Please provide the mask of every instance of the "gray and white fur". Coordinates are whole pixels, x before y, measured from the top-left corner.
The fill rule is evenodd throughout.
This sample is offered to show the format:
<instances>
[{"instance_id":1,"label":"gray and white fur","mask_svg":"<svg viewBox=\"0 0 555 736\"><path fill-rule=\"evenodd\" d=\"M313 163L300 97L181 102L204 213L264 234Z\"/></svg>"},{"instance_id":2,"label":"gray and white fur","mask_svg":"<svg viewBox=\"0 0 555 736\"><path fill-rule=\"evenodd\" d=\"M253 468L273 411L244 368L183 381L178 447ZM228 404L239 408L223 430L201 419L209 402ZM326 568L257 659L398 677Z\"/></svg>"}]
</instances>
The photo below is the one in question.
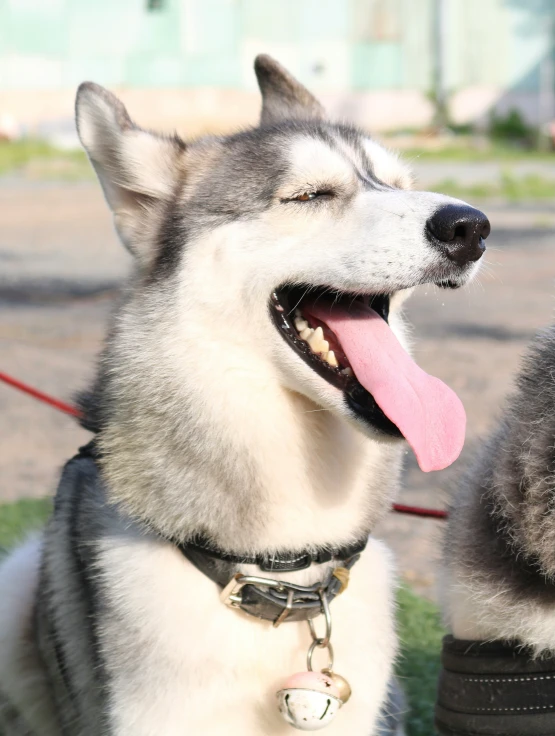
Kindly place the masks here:
<instances>
[{"instance_id":1,"label":"gray and white fur","mask_svg":"<svg viewBox=\"0 0 555 736\"><path fill-rule=\"evenodd\" d=\"M191 143L139 129L115 96L90 82L79 87L76 109L78 132L103 188L121 240L135 257L135 267L110 328L94 388L82 402L86 425L97 431L102 460L80 457L66 464L57 493L53 517L42 535L14 552L0 569L0 683L5 733L11 736L184 736L279 736L294 733L278 714L274 695L284 678L303 669L310 638L307 625L287 623L277 628L221 605L217 586L195 569L168 539L185 541L202 532L224 549L245 554L348 544L368 534L388 509L397 489L403 443L387 438L352 415L339 390L326 382L291 350L269 320L270 293L283 282L324 285L351 293L391 293L390 327L406 343L399 306L414 285L450 279L463 283L477 270L474 262L463 268L431 245L425 234L425 221L440 205L457 201L432 193L408 191L410 176L398 159L352 126L328 123L317 100L273 60L262 55L255 64L263 99L261 126L229 137L207 137ZM376 736L396 653L392 566L385 546L373 538L352 572L349 590L332 603L336 669L351 682L353 697L326 731L330 735ZM302 585L324 577L322 565L286 576ZM317 190L333 194L311 202L298 201L298 193Z\"/></svg>"},{"instance_id":2,"label":"gray and white fur","mask_svg":"<svg viewBox=\"0 0 555 736\"><path fill-rule=\"evenodd\" d=\"M475 465L461 481L454 494L444 553L443 590L446 620L450 630L459 638L483 640L502 639L516 640L538 652L555 654L555 326L538 334L524 359L514 394L509 401L496 430L485 444Z\"/></svg>"}]
</instances>

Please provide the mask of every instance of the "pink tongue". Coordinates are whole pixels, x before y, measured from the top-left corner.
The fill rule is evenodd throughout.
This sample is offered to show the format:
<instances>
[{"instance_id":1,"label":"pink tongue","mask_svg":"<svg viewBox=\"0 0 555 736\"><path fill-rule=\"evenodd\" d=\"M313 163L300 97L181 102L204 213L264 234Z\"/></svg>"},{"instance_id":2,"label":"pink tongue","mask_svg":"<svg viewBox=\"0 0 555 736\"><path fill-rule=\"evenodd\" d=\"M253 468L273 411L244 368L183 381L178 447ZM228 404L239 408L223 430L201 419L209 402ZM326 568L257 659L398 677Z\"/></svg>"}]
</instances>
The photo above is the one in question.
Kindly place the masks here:
<instances>
[{"instance_id":1,"label":"pink tongue","mask_svg":"<svg viewBox=\"0 0 555 736\"><path fill-rule=\"evenodd\" d=\"M466 420L464 408L458 396L440 380L424 372L412 359L401 345L386 322L372 309L356 302L348 311L336 306L323 305L306 306L305 311L327 325L335 334L359 382L373 397L386 416L396 425L413 449L421 469L426 472L446 468L458 458L464 444Z\"/></svg>"}]
</instances>

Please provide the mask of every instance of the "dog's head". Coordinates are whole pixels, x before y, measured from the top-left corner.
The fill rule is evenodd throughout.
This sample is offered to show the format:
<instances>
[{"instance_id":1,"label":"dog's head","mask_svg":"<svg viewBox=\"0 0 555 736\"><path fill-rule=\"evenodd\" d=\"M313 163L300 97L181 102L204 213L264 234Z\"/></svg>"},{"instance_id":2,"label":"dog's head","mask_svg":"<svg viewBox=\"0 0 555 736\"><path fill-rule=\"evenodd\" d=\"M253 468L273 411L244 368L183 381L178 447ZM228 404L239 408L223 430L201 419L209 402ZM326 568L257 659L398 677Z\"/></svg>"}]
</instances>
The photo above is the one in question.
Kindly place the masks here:
<instances>
[{"instance_id":1,"label":"dog's head","mask_svg":"<svg viewBox=\"0 0 555 736\"><path fill-rule=\"evenodd\" d=\"M463 202L429 192L409 191L410 175L396 157L355 127L327 122L321 104L274 60L261 55L254 64L263 99L260 127L228 137L208 137L189 144L142 130L133 123L121 102L103 88L85 82L77 96L77 124L80 137L100 180L122 241L135 256L139 272L133 299L148 301L167 280L177 282L172 341L187 346L189 364L196 356L201 370L220 360L221 377L231 369L254 373L257 366L281 386L304 395L379 439L406 436L427 470L450 463L459 452L464 425L458 403L435 380L419 371L398 343L404 339L397 309L410 288L429 282L445 288L457 288L474 276L490 226L484 215Z\"/></svg>"}]
</instances>

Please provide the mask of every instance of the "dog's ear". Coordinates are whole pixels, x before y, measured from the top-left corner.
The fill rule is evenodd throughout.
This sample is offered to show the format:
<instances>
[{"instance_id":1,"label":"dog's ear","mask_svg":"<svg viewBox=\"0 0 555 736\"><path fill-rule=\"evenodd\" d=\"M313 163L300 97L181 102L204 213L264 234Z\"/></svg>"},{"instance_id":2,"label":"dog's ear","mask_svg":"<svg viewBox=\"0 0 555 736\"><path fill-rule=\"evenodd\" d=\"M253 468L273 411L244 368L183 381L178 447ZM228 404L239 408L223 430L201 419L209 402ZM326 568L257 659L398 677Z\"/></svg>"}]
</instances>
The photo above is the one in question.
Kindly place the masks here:
<instances>
[{"instance_id":1,"label":"dog's ear","mask_svg":"<svg viewBox=\"0 0 555 736\"><path fill-rule=\"evenodd\" d=\"M321 120L325 115L323 107L316 98L273 58L264 54L256 56L254 68L262 95L261 125L265 125L277 123L287 119Z\"/></svg>"},{"instance_id":2,"label":"dog's ear","mask_svg":"<svg viewBox=\"0 0 555 736\"><path fill-rule=\"evenodd\" d=\"M131 252L141 260L148 260L152 257L145 233L145 228L148 212L159 202L171 199L180 169L180 161L186 145L177 137L164 137L143 130L134 124L121 101L101 86L86 81L78 89L76 100L76 124L79 137L96 172L113 215L116 229L122 241Z\"/></svg>"}]
</instances>

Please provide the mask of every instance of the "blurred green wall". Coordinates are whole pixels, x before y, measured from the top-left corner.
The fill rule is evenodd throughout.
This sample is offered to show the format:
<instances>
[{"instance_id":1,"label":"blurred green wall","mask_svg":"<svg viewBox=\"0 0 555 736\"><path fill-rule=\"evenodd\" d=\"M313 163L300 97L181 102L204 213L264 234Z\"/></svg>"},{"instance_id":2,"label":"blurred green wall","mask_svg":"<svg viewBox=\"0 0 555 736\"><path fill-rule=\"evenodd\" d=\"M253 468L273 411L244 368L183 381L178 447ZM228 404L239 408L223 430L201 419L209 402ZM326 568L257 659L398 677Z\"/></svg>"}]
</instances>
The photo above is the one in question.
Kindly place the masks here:
<instances>
[{"instance_id":1,"label":"blurred green wall","mask_svg":"<svg viewBox=\"0 0 555 736\"><path fill-rule=\"evenodd\" d=\"M433 36L435 0L0 0L0 88L66 88L89 78L110 86L159 87L201 86L250 87L253 83L251 68L253 55L261 50L273 53L315 88L334 90L415 89L428 92L433 86L434 49ZM494 85L532 90L538 87L539 65L553 44L549 22L555 14L555 0L445 0L447 12L445 55L446 88L456 90L472 85Z\"/></svg>"}]
</instances>

